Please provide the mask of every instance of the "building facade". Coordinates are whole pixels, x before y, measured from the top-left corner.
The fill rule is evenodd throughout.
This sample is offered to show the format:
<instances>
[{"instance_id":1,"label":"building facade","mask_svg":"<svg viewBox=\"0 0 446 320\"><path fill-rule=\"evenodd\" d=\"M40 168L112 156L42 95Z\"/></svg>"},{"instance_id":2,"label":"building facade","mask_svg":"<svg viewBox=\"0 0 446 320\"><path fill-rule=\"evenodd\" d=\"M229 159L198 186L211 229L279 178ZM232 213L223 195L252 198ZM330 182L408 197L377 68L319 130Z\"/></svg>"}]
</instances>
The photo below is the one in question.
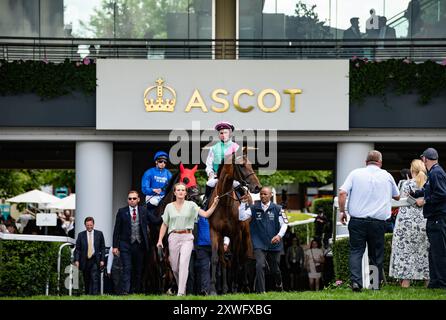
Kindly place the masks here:
<instances>
[{"instance_id":1,"label":"building facade","mask_svg":"<svg viewBox=\"0 0 446 320\"><path fill-rule=\"evenodd\" d=\"M425 106L416 90L401 95L386 83L383 95L352 99L357 92L353 90L379 87L375 79L362 79L363 87L355 87L354 68L361 68L369 61L386 61L395 58L419 65L430 59L439 67L446 57L444 27L446 1L369 1L357 5L345 0L321 1L297 1L291 6L284 6L282 1L240 0L164 1L145 0L133 8L124 6L124 1L93 1L87 5L74 1L16 1L0 0L0 56L3 66L19 59L60 63L66 58L78 63L80 68L93 62L96 67L97 86L92 96L76 90L56 97L42 99L36 91L24 89L20 93L2 88L0 127L1 168L76 168L76 219L81 222L87 216L95 216L97 228L104 231L107 246L111 244L113 220L118 208L125 205L128 189L139 189L142 172L153 164L152 155L160 149L169 150L179 142L171 135L188 136L188 150L201 150L189 153L189 163L202 163L201 152L208 143L206 133L217 120L231 120L243 134L252 129L257 149L260 141L277 142L264 147L268 151L271 147L277 155L275 169L325 169L335 171L335 183L338 187L352 169L363 166L367 151L374 148L383 152L385 168L395 172L406 166L428 146L436 147L441 155L446 153L446 90L439 88ZM344 38L344 31L351 27L350 18L359 17L359 39ZM170 113L168 99L176 101L176 109ZM168 96L167 86L176 91L176 97ZM376 25L380 17L386 17L386 24ZM12 78L2 80L2 85L16 81ZM83 229L82 223L77 223L77 232ZM389 38L391 27L396 37ZM164 94L157 97L158 86ZM265 151L265 167L269 160Z\"/></svg>"}]
</instances>

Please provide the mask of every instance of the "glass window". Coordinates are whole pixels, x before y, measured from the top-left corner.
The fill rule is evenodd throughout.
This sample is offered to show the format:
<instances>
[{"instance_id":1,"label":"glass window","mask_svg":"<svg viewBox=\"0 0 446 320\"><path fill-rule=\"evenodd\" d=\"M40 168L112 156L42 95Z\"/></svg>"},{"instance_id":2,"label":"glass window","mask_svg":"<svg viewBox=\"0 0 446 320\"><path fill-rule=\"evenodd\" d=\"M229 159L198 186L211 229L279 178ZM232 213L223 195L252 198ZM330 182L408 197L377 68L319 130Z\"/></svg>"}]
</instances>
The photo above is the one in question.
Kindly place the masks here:
<instances>
[{"instance_id":1,"label":"glass window","mask_svg":"<svg viewBox=\"0 0 446 320\"><path fill-rule=\"evenodd\" d=\"M210 39L212 35L212 0L169 0L165 1L151 0L130 1L116 0L95 0L91 1L73 0L64 0L65 10L64 14L67 29L72 28L73 37L103 38L142 39Z\"/></svg>"},{"instance_id":2,"label":"glass window","mask_svg":"<svg viewBox=\"0 0 446 320\"><path fill-rule=\"evenodd\" d=\"M444 37L446 33L446 0L369 0L365 1L349 0L300 0L292 1L270 0L239 0L239 39L343 39L344 31L352 27L351 20L357 21L360 38L365 39L421 37Z\"/></svg>"},{"instance_id":3,"label":"glass window","mask_svg":"<svg viewBox=\"0 0 446 320\"><path fill-rule=\"evenodd\" d=\"M37 37L40 35L39 15L39 1L21 0L0 0L0 36Z\"/></svg>"},{"instance_id":4,"label":"glass window","mask_svg":"<svg viewBox=\"0 0 446 320\"><path fill-rule=\"evenodd\" d=\"M97 38L144 39L212 39L212 0L143 0L135 1L113 0L0 0L0 36L35 37Z\"/></svg>"}]
</instances>

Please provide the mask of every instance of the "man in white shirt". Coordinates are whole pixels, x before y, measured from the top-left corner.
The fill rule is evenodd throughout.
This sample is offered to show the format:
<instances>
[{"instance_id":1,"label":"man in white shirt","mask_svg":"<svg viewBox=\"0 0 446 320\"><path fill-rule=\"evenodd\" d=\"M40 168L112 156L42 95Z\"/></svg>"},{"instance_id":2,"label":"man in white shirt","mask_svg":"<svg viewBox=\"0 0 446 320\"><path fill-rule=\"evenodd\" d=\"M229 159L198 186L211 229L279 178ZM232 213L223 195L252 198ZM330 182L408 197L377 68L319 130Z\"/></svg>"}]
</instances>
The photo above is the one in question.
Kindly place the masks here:
<instances>
[{"instance_id":1,"label":"man in white shirt","mask_svg":"<svg viewBox=\"0 0 446 320\"><path fill-rule=\"evenodd\" d=\"M350 257L349 262L351 275L352 291L360 291L362 288L362 259L367 243L370 264L376 266L379 271L379 277L380 283L383 278L384 244L385 222L391 215L391 199L399 200L399 191L393 177L386 171L382 169L382 156L379 151L373 150L368 153L366 161L366 167L353 170L348 176L343 184L339 189L339 207L341 215L340 219L343 224L347 222L347 217L345 205L348 195L348 212L350 216L350 220L348 225L350 245Z\"/></svg>"},{"instance_id":2,"label":"man in white shirt","mask_svg":"<svg viewBox=\"0 0 446 320\"><path fill-rule=\"evenodd\" d=\"M288 220L281 206L271 202L272 192L270 187L263 187L260 192L260 196L261 202L250 206L247 202L247 196L243 196L243 200L239 208L239 220L243 221L250 220L250 231L256 262L256 278L255 289L257 293L265 293L265 272L264 270L266 261L268 261L268 265L275 280L276 290L283 291L281 272L279 268L281 251L283 251L283 243L282 239L287 229Z\"/></svg>"}]
</instances>

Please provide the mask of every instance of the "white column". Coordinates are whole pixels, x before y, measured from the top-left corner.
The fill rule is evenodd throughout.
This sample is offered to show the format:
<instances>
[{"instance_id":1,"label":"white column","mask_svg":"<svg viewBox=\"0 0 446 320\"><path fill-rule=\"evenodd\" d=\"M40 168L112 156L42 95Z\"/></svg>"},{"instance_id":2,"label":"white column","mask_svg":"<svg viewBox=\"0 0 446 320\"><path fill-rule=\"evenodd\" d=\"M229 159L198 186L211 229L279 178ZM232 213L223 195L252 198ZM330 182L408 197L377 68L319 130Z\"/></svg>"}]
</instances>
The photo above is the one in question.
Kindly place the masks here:
<instances>
[{"instance_id":1,"label":"white column","mask_svg":"<svg viewBox=\"0 0 446 320\"><path fill-rule=\"evenodd\" d=\"M132 152L114 152L113 171L113 198L112 219L113 227L118 209L127 205L127 198L128 192L131 188L132 184Z\"/></svg>"},{"instance_id":2,"label":"white column","mask_svg":"<svg viewBox=\"0 0 446 320\"><path fill-rule=\"evenodd\" d=\"M337 143L337 156L336 179L336 187L339 188L343 183L348 175L352 170L357 168L364 167L367 155L369 151L374 149L374 143Z\"/></svg>"},{"instance_id":3,"label":"white column","mask_svg":"<svg viewBox=\"0 0 446 320\"><path fill-rule=\"evenodd\" d=\"M367 155L369 151L374 149L374 143L338 143L337 148L336 189L338 193L338 188L342 185L349 173L354 169L364 167ZM370 283L369 270L368 253L367 246L362 261L362 268L363 288L368 288ZM339 209L338 212L336 230L337 234L348 234L347 226L338 223L339 219Z\"/></svg>"},{"instance_id":4,"label":"white column","mask_svg":"<svg viewBox=\"0 0 446 320\"><path fill-rule=\"evenodd\" d=\"M84 219L91 215L95 220L95 229L101 230L104 234L106 246L111 246L112 242L112 230L113 226L111 217L112 211L113 177L113 142L76 142L76 234L85 229L84 224Z\"/></svg>"}]
</instances>

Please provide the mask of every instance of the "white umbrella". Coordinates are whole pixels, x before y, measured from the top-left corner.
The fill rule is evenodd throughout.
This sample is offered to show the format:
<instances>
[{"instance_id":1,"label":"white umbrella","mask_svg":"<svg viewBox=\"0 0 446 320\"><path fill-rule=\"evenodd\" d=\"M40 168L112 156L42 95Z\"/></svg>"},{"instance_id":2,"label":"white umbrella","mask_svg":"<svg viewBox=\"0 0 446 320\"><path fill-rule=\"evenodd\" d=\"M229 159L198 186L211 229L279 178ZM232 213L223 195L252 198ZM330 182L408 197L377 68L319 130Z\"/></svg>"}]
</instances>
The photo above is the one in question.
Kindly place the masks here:
<instances>
[{"instance_id":1,"label":"white umbrella","mask_svg":"<svg viewBox=\"0 0 446 320\"><path fill-rule=\"evenodd\" d=\"M48 208L63 209L75 210L75 203L76 202L75 198L76 198L74 193L73 193L68 196L50 204L49 206L48 204Z\"/></svg>"},{"instance_id":2,"label":"white umbrella","mask_svg":"<svg viewBox=\"0 0 446 320\"><path fill-rule=\"evenodd\" d=\"M326 185L318 188L319 191L333 191L333 183Z\"/></svg>"},{"instance_id":3,"label":"white umbrella","mask_svg":"<svg viewBox=\"0 0 446 320\"><path fill-rule=\"evenodd\" d=\"M6 202L23 203L30 203L45 204L52 203L56 201L61 200L60 199L52 195L42 191L36 189L16 196L8 199L7 198Z\"/></svg>"}]
</instances>

